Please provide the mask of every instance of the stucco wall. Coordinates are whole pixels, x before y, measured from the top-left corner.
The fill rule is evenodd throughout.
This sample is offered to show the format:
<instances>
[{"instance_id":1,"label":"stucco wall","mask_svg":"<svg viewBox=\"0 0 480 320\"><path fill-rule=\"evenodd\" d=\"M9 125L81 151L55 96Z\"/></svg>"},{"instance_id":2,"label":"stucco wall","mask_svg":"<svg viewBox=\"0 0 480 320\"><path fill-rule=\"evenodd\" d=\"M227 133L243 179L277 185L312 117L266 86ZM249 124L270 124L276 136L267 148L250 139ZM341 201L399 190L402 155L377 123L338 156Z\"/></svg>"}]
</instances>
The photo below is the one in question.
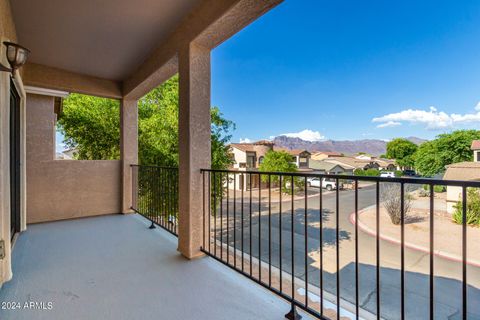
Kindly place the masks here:
<instances>
[{"instance_id":1,"label":"stucco wall","mask_svg":"<svg viewBox=\"0 0 480 320\"><path fill-rule=\"evenodd\" d=\"M55 101L52 97L28 94L27 101L26 130L27 156L27 223L33 223L83 217L121 212L121 160L100 161L54 160L55 141L53 128L55 119L53 106Z\"/></svg>"}]
</instances>

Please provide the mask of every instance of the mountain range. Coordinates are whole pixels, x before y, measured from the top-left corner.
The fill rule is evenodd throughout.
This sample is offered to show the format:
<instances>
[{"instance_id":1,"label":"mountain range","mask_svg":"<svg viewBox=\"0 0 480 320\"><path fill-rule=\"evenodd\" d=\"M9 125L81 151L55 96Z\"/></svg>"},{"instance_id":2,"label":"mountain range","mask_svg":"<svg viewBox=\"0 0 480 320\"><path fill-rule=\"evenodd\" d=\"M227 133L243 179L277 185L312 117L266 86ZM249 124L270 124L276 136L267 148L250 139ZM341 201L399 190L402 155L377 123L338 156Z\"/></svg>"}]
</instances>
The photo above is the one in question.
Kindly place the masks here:
<instances>
[{"instance_id":1,"label":"mountain range","mask_svg":"<svg viewBox=\"0 0 480 320\"><path fill-rule=\"evenodd\" d=\"M386 145L388 141L377 139L346 140L332 140L310 141L306 141L296 137L278 136L272 139L276 146L277 146L289 149L298 149L307 150L310 152L326 151L343 153L347 155L362 152L377 156L386 153ZM415 137L407 137L406 139L418 145L428 140Z\"/></svg>"}]
</instances>

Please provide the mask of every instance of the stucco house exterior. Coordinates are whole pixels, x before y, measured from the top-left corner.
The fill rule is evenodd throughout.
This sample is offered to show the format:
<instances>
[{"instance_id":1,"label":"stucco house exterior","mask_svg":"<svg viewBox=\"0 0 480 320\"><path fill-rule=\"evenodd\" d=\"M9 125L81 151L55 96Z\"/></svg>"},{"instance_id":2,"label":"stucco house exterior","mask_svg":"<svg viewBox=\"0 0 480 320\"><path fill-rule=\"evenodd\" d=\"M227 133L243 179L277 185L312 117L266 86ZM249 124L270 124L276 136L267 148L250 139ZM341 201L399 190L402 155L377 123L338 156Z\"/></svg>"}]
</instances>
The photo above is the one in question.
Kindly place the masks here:
<instances>
[{"instance_id":1,"label":"stucco house exterior","mask_svg":"<svg viewBox=\"0 0 480 320\"><path fill-rule=\"evenodd\" d=\"M300 171L309 171L309 163L311 155L310 151L298 149L290 149L279 147L274 146L274 151L282 151L287 153L291 155L292 157L292 161L297 167Z\"/></svg>"},{"instance_id":2,"label":"stucco house exterior","mask_svg":"<svg viewBox=\"0 0 480 320\"><path fill-rule=\"evenodd\" d=\"M234 161L231 169L242 171L257 171L267 152L272 151L282 151L292 155L292 163L295 164L299 171L312 171L309 166L311 153L306 150L293 150L285 148L276 147L273 142L266 140L262 140L251 143L233 143L229 145L232 159ZM234 186L235 190L246 190L250 188L257 188L260 182L257 175L241 175L239 180L229 183L230 189Z\"/></svg>"},{"instance_id":3,"label":"stucco house exterior","mask_svg":"<svg viewBox=\"0 0 480 320\"><path fill-rule=\"evenodd\" d=\"M480 181L480 140L474 140L471 145L471 149L473 153L473 162L464 162L456 163L446 166L446 171L443 180L448 180ZM462 188L455 186L447 186L447 195L446 199L447 203L447 212L452 213L454 212L454 206L461 200L462 196Z\"/></svg>"},{"instance_id":4,"label":"stucco house exterior","mask_svg":"<svg viewBox=\"0 0 480 320\"><path fill-rule=\"evenodd\" d=\"M320 151L312 154L311 157L312 160L323 160L327 158L334 157L341 157L345 154L339 152L327 151Z\"/></svg>"},{"instance_id":5,"label":"stucco house exterior","mask_svg":"<svg viewBox=\"0 0 480 320\"><path fill-rule=\"evenodd\" d=\"M229 145L232 159L235 162L231 165L233 170L246 171L257 171L267 152L273 150L274 143L267 140L261 140L253 143L233 143ZM228 184L230 188L234 188L236 190L247 190L251 188L257 188L260 182L257 175L240 175L238 180L236 180L234 184L233 181Z\"/></svg>"}]
</instances>

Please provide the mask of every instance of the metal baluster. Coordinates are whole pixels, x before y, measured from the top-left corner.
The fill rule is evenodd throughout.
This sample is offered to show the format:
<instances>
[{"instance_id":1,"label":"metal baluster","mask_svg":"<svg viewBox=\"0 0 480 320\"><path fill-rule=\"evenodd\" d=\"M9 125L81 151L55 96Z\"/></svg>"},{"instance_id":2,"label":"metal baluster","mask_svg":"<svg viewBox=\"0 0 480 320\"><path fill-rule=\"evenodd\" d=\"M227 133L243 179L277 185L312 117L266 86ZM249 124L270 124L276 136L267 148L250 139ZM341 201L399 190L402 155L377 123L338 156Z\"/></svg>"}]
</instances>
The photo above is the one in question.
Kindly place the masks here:
<instances>
[{"instance_id":1,"label":"metal baluster","mask_svg":"<svg viewBox=\"0 0 480 320\"><path fill-rule=\"evenodd\" d=\"M320 255L320 275L319 279L320 289L320 314L322 318L323 316L323 178L319 177L320 181L319 200L319 226L320 228L319 233Z\"/></svg>"},{"instance_id":2,"label":"metal baluster","mask_svg":"<svg viewBox=\"0 0 480 320\"><path fill-rule=\"evenodd\" d=\"M211 173L212 172L208 171L208 252L211 253Z\"/></svg>"},{"instance_id":3,"label":"metal baluster","mask_svg":"<svg viewBox=\"0 0 480 320\"><path fill-rule=\"evenodd\" d=\"M282 183L283 183L282 175L279 175L279 227L279 259L280 279L280 292L283 292L283 283L282 254L282 202L282 197L283 187Z\"/></svg>"},{"instance_id":4,"label":"metal baluster","mask_svg":"<svg viewBox=\"0 0 480 320\"><path fill-rule=\"evenodd\" d=\"M269 287L271 287L271 269L272 265L271 260L271 253L272 249L271 240L271 176L269 173L268 178L268 184L269 188L268 193L269 191L268 198L268 225L268 247L269 255L268 259L269 263L269 277L268 284L269 282Z\"/></svg>"},{"instance_id":5,"label":"metal baluster","mask_svg":"<svg viewBox=\"0 0 480 320\"><path fill-rule=\"evenodd\" d=\"M467 319L467 263L466 265L467 257L467 198L467 188L464 186L462 186L462 318L465 320Z\"/></svg>"},{"instance_id":6,"label":"metal baluster","mask_svg":"<svg viewBox=\"0 0 480 320\"><path fill-rule=\"evenodd\" d=\"M430 301L430 309L429 307L430 315L430 320L434 320L434 253L433 255L434 247L434 188L433 184L430 184L430 218L429 222L430 226L430 240L429 261L429 265L430 269L429 276Z\"/></svg>"},{"instance_id":7,"label":"metal baluster","mask_svg":"<svg viewBox=\"0 0 480 320\"><path fill-rule=\"evenodd\" d=\"M339 180L340 179L336 178L336 213L336 279L337 295L336 300L337 306L337 319L340 319L340 294L341 296L340 287L340 254L339 250L340 248L339 241L340 243L339 232Z\"/></svg>"},{"instance_id":8,"label":"metal baluster","mask_svg":"<svg viewBox=\"0 0 480 320\"><path fill-rule=\"evenodd\" d=\"M401 182L400 187L401 187L400 191L401 203L400 201L401 209L400 207L401 219L401 319L404 320L405 318L405 224L404 201L404 196L405 198L404 189L404 184L405 183Z\"/></svg>"},{"instance_id":9,"label":"metal baluster","mask_svg":"<svg viewBox=\"0 0 480 320\"><path fill-rule=\"evenodd\" d=\"M379 181L376 181L376 281L376 291L377 307L376 305L377 319L379 320L381 319L380 314L380 258L380 239L379 235L380 229L380 203L379 205L380 199L380 192L379 187L380 189Z\"/></svg>"},{"instance_id":10,"label":"metal baluster","mask_svg":"<svg viewBox=\"0 0 480 320\"><path fill-rule=\"evenodd\" d=\"M202 249L205 250L206 248L205 237L206 239L206 218L205 213L206 215L205 204L206 199L205 194L205 172L202 172L202 195L203 199L202 203L203 209L203 245Z\"/></svg>"},{"instance_id":11,"label":"metal baluster","mask_svg":"<svg viewBox=\"0 0 480 320\"><path fill-rule=\"evenodd\" d=\"M360 319L359 318L359 256L358 247L359 249L358 242L358 188L358 180L356 180L355 183L355 201L354 205L355 209L355 302L356 316L356 320Z\"/></svg>"},{"instance_id":12,"label":"metal baluster","mask_svg":"<svg viewBox=\"0 0 480 320\"><path fill-rule=\"evenodd\" d=\"M304 247L305 253L304 259L305 267L305 290L306 294L305 297L305 308L308 308L308 258L307 260L308 254L308 211L307 213L308 207L308 190L307 177L304 177L304 207L305 205L304 212L304 236L305 238L304 243L305 249Z\"/></svg>"},{"instance_id":13,"label":"metal baluster","mask_svg":"<svg viewBox=\"0 0 480 320\"><path fill-rule=\"evenodd\" d=\"M258 253L259 267L258 265L259 271L259 281L261 282L261 256L261 216L262 212L261 207L261 176L262 175L258 174L259 191L258 196L259 196L258 205L259 209L258 222L258 234L259 240L258 249Z\"/></svg>"},{"instance_id":14,"label":"metal baluster","mask_svg":"<svg viewBox=\"0 0 480 320\"><path fill-rule=\"evenodd\" d=\"M241 260L242 264L241 269L243 273L244 271L244 189L246 185L246 177L247 176L242 173L242 177L241 196Z\"/></svg>"}]
</instances>

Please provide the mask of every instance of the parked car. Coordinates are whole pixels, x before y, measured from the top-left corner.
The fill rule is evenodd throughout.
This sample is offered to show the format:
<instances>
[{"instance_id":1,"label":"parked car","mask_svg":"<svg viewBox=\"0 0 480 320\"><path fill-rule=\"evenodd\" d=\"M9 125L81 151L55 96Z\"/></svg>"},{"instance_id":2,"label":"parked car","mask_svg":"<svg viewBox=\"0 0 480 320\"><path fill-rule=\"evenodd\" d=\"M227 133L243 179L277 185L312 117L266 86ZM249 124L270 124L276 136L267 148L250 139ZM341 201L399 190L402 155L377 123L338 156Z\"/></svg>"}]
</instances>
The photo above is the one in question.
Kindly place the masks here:
<instances>
[{"instance_id":1,"label":"parked car","mask_svg":"<svg viewBox=\"0 0 480 320\"><path fill-rule=\"evenodd\" d=\"M333 190L337 188L336 181L336 179L332 178L323 178L321 179L317 177L313 177L315 178L308 178L307 181L308 186L320 188L320 184L321 186L329 191ZM343 189L343 183L339 181L339 189Z\"/></svg>"},{"instance_id":2,"label":"parked car","mask_svg":"<svg viewBox=\"0 0 480 320\"><path fill-rule=\"evenodd\" d=\"M393 172L382 172L380 175L380 177L387 178L393 178L395 177L395 173Z\"/></svg>"},{"instance_id":3,"label":"parked car","mask_svg":"<svg viewBox=\"0 0 480 320\"><path fill-rule=\"evenodd\" d=\"M403 175L406 176L414 177L418 176L415 171L416 170L412 170L408 169L403 171Z\"/></svg>"}]
</instances>

